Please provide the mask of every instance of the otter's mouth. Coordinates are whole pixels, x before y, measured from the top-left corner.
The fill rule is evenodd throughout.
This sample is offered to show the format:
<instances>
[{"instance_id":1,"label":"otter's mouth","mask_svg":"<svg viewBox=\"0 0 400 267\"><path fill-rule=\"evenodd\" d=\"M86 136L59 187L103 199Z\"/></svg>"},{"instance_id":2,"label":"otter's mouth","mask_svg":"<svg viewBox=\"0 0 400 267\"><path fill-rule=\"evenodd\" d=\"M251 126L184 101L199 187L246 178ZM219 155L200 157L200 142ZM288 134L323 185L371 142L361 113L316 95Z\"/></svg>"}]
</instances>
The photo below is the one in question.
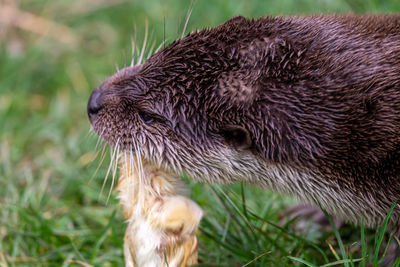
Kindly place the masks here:
<instances>
[{"instance_id":1,"label":"otter's mouth","mask_svg":"<svg viewBox=\"0 0 400 267\"><path fill-rule=\"evenodd\" d=\"M129 128L121 127L121 125L116 125L111 121L106 120L105 119L106 123L102 123L103 119L96 121L97 120L92 121L92 125L93 129L98 136L107 143L110 147L117 148L123 151L125 150L128 151L134 150L134 147L137 146L139 142L136 140L129 130ZM126 127L130 127L127 124Z\"/></svg>"},{"instance_id":2,"label":"otter's mouth","mask_svg":"<svg viewBox=\"0 0 400 267\"><path fill-rule=\"evenodd\" d=\"M154 142L149 142L148 137L143 129L139 126L137 121L132 120L132 112L127 108L122 108L123 112L118 108L111 105L100 109L94 114L88 113L93 131L98 135L99 139L105 142L105 145L111 147L111 155L116 154L112 157L112 161L119 161L115 159L121 156L120 154L130 157L144 158L148 161L156 165L160 165L160 161L155 152L159 150L150 149L157 144ZM96 99L96 94L93 98ZM88 106L88 111L91 110Z\"/></svg>"},{"instance_id":3,"label":"otter's mouth","mask_svg":"<svg viewBox=\"0 0 400 267\"><path fill-rule=\"evenodd\" d=\"M134 110L131 107L132 105L123 101L109 93L104 93L100 88L96 88L92 93L89 99L87 107L87 111L90 122L95 133L110 146L122 150L130 151L134 150L135 144L140 143L136 139L135 133L137 133L138 128L133 119Z\"/></svg>"}]
</instances>

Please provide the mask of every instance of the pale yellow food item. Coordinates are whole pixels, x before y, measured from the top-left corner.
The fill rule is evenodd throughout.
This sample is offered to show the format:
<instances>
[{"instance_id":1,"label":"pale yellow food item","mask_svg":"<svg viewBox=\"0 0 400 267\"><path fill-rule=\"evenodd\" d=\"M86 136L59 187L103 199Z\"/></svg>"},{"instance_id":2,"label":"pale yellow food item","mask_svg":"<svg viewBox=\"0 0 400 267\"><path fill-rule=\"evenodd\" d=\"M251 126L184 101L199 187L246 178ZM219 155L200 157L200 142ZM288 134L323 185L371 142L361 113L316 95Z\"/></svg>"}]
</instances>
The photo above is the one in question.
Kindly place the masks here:
<instances>
[{"instance_id":1,"label":"pale yellow food item","mask_svg":"<svg viewBox=\"0 0 400 267\"><path fill-rule=\"evenodd\" d=\"M120 165L120 177L118 187L120 203L123 209L123 213L128 223L124 240L124 253L127 267L167 266L171 267L186 266L197 263L197 250L198 244L196 233L203 213L200 207L193 201L183 196L184 192L182 183L179 178L166 170L158 168L143 159L129 156L121 158Z\"/></svg>"}]
</instances>

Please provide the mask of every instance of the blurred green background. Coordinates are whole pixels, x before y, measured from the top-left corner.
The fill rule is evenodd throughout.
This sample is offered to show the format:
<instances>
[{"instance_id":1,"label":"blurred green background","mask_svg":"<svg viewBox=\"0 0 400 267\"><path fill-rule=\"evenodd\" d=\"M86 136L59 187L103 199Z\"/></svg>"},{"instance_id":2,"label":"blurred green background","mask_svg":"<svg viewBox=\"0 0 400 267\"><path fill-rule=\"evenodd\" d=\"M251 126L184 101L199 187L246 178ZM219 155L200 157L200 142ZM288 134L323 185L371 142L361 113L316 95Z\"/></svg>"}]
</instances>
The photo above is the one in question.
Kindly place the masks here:
<instances>
[{"instance_id":1,"label":"blurred green background","mask_svg":"<svg viewBox=\"0 0 400 267\"><path fill-rule=\"evenodd\" d=\"M0 266L123 266L122 250L124 223L114 193L107 203L108 183L104 193L100 194L109 159L99 166L100 161L95 149L97 137L89 133L90 126L86 113L86 104L91 91L126 61L130 61L132 39L135 35L140 47L148 20L150 40L158 45L165 38L169 43L179 35L191 2L184 0L146 1L107 0L1 0L0 5ZM286 226L278 225L278 214L292 200L248 186L235 185L221 187L195 183L184 177L190 189L190 196L204 208L205 214L200 235L200 262L205 266L302 266L300 262L286 257L292 255L317 264L338 260L336 240L331 233L313 232L301 237L293 235ZM215 26L235 15L248 16L302 14L344 12L399 12L400 0L293 0L267 1L245 0L215 1L196 0L193 4L193 10L186 31ZM359 250L359 244L347 246L349 252Z\"/></svg>"}]
</instances>

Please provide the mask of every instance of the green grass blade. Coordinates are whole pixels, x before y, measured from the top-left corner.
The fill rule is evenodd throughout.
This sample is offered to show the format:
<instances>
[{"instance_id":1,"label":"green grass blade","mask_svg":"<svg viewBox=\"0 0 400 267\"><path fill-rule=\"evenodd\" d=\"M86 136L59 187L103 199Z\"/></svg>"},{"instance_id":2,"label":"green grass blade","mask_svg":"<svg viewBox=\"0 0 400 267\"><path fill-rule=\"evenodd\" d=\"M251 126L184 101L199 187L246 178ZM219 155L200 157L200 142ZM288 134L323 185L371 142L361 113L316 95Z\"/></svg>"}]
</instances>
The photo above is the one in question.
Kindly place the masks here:
<instances>
[{"instance_id":1,"label":"green grass blade","mask_svg":"<svg viewBox=\"0 0 400 267\"><path fill-rule=\"evenodd\" d=\"M391 215L394 209L397 205L397 204L395 201L390 208L386 216L383 224L379 229L377 232L377 234L375 240L375 246L373 262L373 267L378 267L380 263L383 259L383 255L381 259L380 260L379 255L380 248L382 244L383 239L385 235L387 226Z\"/></svg>"},{"instance_id":2,"label":"green grass blade","mask_svg":"<svg viewBox=\"0 0 400 267\"><path fill-rule=\"evenodd\" d=\"M360 267L364 267L366 266L367 256L367 244L365 238L365 228L364 221L362 221L361 224L361 241L362 257L362 261L360 263Z\"/></svg>"},{"instance_id":3,"label":"green grass blade","mask_svg":"<svg viewBox=\"0 0 400 267\"><path fill-rule=\"evenodd\" d=\"M338 242L339 247L344 261L348 259L346 251L342 240L339 232L331 217L329 215L325 210L322 210L327 218L330 224L333 229L335 235ZM343 262L343 263L345 267L349 267L348 261Z\"/></svg>"},{"instance_id":4,"label":"green grass blade","mask_svg":"<svg viewBox=\"0 0 400 267\"><path fill-rule=\"evenodd\" d=\"M307 266L312 267L317 267L317 265L315 265L304 260L300 258L289 256L286 257L288 258L295 261L302 263Z\"/></svg>"},{"instance_id":5,"label":"green grass blade","mask_svg":"<svg viewBox=\"0 0 400 267\"><path fill-rule=\"evenodd\" d=\"M392 266L395 267L399 267L400 265L400 255L395 261Z\"/></svg>"},{"instance_id":6,"label":"green grass blade","mask_svg":"<svg viewBox=\"0 0 400 267\"><path fill-rule=\"evenodd\" d=\"M115 219L117 209L114 209L114 210L112 213L108 223L104 229L102 233L98 239L92 251L91 262L93 264L95 260L98 256L99 250L100 252L100 247L106 238L109 230L112 226Z\"/></svg>"},{"instance_id":7,"label":"green grass blade","mask_svg":"<svg viewBox=\"0 0 400 267\"><path fill-rule=\"evenodd\" d=\"M346 263L349 264L354 264L354 263L362 261L362 259L347 259L343 260L340 260L326 264L319 266L322 267L326 267L339 265L346 264Z\"/></svg>"},{"instance_id":8,"label":"green grass blade","mask_svg":"<svg viewBox=\"0 0 400 267\"><path fill-rule=\"evenodd\" d=\"M321 254L325 261L325 262L329 262L328 258L325 252L315 244L295 234L290 232L283 228L279 226L278 225L266 220L251 212L249 212L250 215L261 220L275 228L298 240L305 243L316 250Z\"/></svg>"}]
</instances>

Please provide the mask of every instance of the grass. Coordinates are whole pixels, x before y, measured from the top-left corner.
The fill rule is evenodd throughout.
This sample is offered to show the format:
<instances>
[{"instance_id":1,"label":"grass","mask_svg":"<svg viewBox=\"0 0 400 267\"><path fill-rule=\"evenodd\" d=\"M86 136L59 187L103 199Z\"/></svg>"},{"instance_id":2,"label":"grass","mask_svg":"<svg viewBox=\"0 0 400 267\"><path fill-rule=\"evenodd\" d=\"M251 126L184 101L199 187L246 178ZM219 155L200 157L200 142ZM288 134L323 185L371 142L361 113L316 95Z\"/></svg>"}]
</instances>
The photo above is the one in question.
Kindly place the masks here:
<instances>
[{"instance_id":1,"label":"grass","mask_svg":"<svg viewBox=\"0 0 400 267\"><path fill-rule=\"evenodd\" d=\"M89 124L86 113L86 103L92 89L99 85L103 79L113 73L116 65L121 67L130 53L130 43L136 25L139 44L144 36L145 21L148 20L152 40L160 44L164 37L170 42L179 35L190 3L184 0L152 1L112 1L22 0L0 2L0 266L123 266L122 246L124 222L114 194L107 203L107 193L100 194L103 179L107 170L108 157L95 175L99 160L96 156L96 137L88 134ZM386 243L381 229L374 247L374 232L346 227L333 231L311 230L300 234L293 230L294 221L282 224L278 215L294 200L264 190L239 184L228 186L214 186L196 183L185 177L190 191L190 196L202 206L206 213L201 225L200 238L200 266L286 266L343 265L354 266L354 262L366 257L368 262L378 264ZM216 25L235 15L256 16L268 14L301 14L327 12L400 12L400 1L356 0L321 0L241 1L237 0L209 2L199 0L195 3L187 30ZM17 20L4 23L6 4L10 7L17 3ZM384 246L381 250L374 248Z\"/></svg>"}]
</instances>

